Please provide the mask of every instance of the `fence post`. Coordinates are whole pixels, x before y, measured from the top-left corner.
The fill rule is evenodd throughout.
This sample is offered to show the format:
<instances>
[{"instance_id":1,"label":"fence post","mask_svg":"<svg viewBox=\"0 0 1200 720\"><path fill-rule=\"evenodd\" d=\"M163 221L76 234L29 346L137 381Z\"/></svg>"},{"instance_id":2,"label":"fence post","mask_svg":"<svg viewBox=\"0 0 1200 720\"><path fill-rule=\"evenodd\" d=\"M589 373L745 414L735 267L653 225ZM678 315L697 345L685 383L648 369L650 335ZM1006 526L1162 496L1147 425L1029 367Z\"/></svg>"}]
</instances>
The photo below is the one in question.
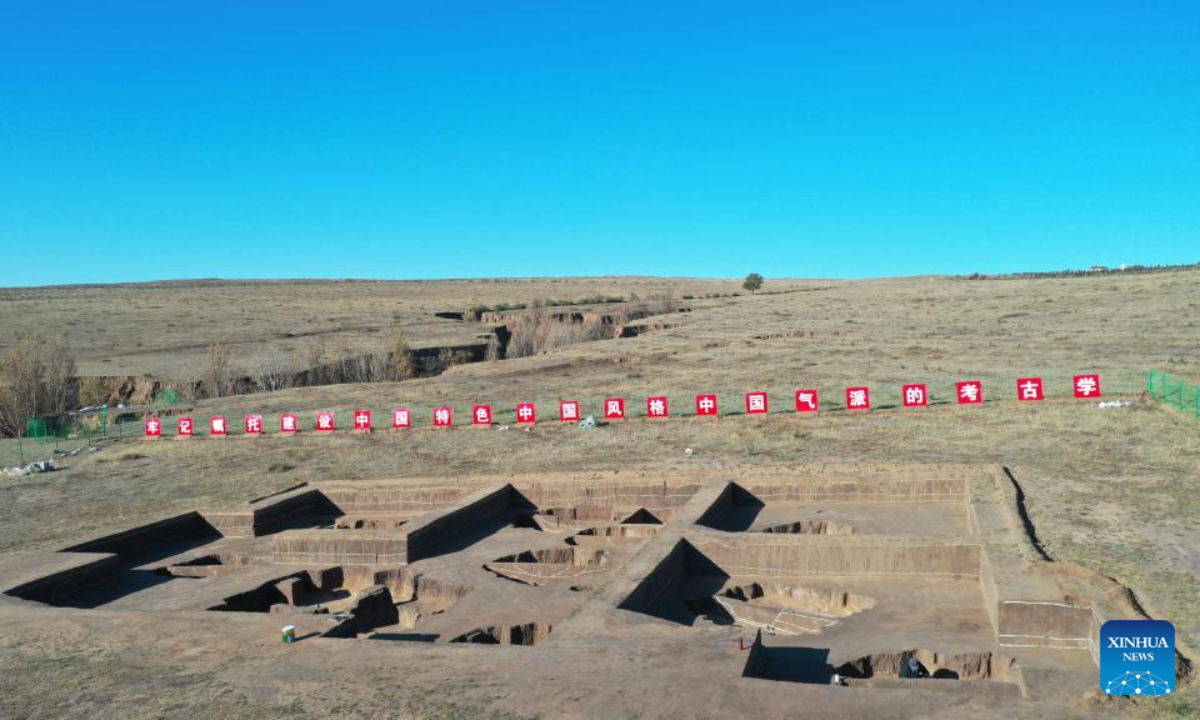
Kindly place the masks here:
<instances>
[{"instance_id":1,"label":"fence post","mask_svg":"<svg viewBox=\"0 0 1200 720\"><path fill-rule=\"evenodd\" d=\"M1152 370L1147 373L1147 392L1152 399L1154 397L1155 383L1155 374Z\"/></svg>"}]
</instances>

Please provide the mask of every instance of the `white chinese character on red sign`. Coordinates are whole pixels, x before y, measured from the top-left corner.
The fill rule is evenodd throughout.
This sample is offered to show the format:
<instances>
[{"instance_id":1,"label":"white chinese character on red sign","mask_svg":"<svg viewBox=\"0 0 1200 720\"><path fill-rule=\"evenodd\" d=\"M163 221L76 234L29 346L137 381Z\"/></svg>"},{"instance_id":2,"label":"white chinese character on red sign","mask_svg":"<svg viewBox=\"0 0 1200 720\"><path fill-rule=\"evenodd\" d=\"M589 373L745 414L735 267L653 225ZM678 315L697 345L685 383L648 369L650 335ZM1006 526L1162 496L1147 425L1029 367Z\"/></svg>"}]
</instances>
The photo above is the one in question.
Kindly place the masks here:
<instances>
[{"instance_id":1,"label":"white chinese character on red sign","mask_svg":"<svg viewBox=\"0 0 1200 720\"><path fill-rule=\"evenodd\" d=\"M796 401L796 408L797 412L816 412L819 408L819 398L817 389L797 390L795 395Z\"/></svg>"},{"instance_id":2,"label":"white chinese character on red sign","mask_svg":"<svg viewBox=\"0 0 1200 720\"><path fill-rule=\"evenodd\" d=\"M248 434L261 434L262 430L262 419L260 415L247 415L244 420L245 432Z\"/></svg>"},{"instance_id":3,"label":"white chinese character on red sign","mask_svg":"<svg viewBox=\"0 0 1200 720\"><path fill-rule=\"evenodd\" d=\"M193 436L193 422L192 418L186 417L181 417L178 421L178 425L177 434L180 436Z\"/></svg>"},{"instance_id":4,"label":"white chinese character on red sign","mask_svg":"<svg viewBox=\"0 0 1200 720\"><path fill-rule=\"evenodd\" d=\"M280 430L284 433L295 433L298 429L298 418L295 414L287 413L280 416Z\"/></svg>"},{"instance_id":5,"label":"white chinese character on red sign","mask_svg":"<svg viewBox=\"0 0 1200 720\"><path fill-rule=\"evenodd\" d=\"M1020 378L1017 382L1019 393L1019 399L1022 401L1039 401L1044 399L1042 378Z\"/></svg>"},{"instance_id":6,"label":"white chinese character on red sign","mask_svg":"<svg viewBox=\"0 0 1200 720\"><path fill-rule=\"evenodd\" d=\"M701 416L710 416L718 414L718 403L716 394L702 394L696 396L696 402L697 414Z\"/></svg>"},{"instance_id":7,"label":"white chinese character on red sign","mask_svg":"<svg viewBox=\"0 0 1200 720\"><path fill-rule=\"evenodd\" d=\"M903 405L906 407L926 406L928 402L927 393L927 389L925 384L903 385Z\"/></svg>"},{"instance_id":8,"label":"white chinese character on red sign","mask_svg":"<svg viewBox=\"0 0 1200 720\"><path fill-rule=\"evenodd\" d=\"M473 423L479 425L489 425L492 421L491 407L487 405L478 405L473 407Z\"/></svg>"},{"instance_id":9,"label":"white chinese character on red sign","mask_svg":"<svg viewBox=\"0 0 1200 720\"><path fill-rule=\"evenodd\" d=\"M161 436L161 423L159 419L155 418L147 418L145 421L145 435L148 437L157 437Z\"/></svg>"},{"instance_id":10,"label":"white chinese character on red sign","mask_svg":"<svg viewBox=\"0 0 1200 720\"><path fill-rule=\"evenodd\" d=\"M335 430L335 416L333 412L327 411L322 411L317 414L317 424L316 429L319 431L329 432Z\"/></svg>"},{"instance_id":11,"label":"white chinese character on red sign","mask_svg":"<svg viewBox=\"0 0 1200 720\"><path fill-rule=\"evenodd\" d=\"M574 421L579 419L579 403L576 401L562 401L560 404L560 420L565 421Z\"/></svg>"},{"instance_id":12,"label":"white chinese character on red sign","mask_svg":"<svg viewBox=\"0 0 1200 720\"><path fill-rule=\"evenodd\" d=\"M751 392L746 394L746 412L749 414L764 414L768 412L768 397L766 392Z\"/></svg>"},{"instance_id":13,"label":"white chinese character on red sign","mask_svg":"<svg viewBox=\"0 0 1200 720\"><path fill-rule=\"evenodd\" d=\"M619 398L611 398L605 400L605 406L604 415L606 419L620 419L624 418L624 400Z\"/></svg>"},{"instance_id":14,"label":"white chinese character on red sign","mask_svg":"<svg viewBox=\"0 0 1200 720\"><path fill-rule=\"evenodd\" d=\"M368 410L358 410L354 412L353 421L355 430L364 431L371 430L372 424L371 419L371 412Z\"/></svg>"},{"instance_id":15,"label":"white chinese character on red sign","mask_svg":"<svg viewBox=\"0 0 1200 720\"><path fill-rule=\"evenodd\" d=\"M536 406L532 403L518 403L516 407L516 415L518 423L536 423Z\"/></svg>"},{"instance_id":16,"label":"white chinese character on red sign","mask_svg":"<svg viewBox=\"0 0 1200 720\"><path fill-rule=\"evenodd\" d=\"M668 417L668 398L659 396L647 398L647 413L649 417Z\"/></svg>"},{"instance_id":17,"label":"white chinese character on red sign","mask_svg":"<svg viewBox=\"0 0 1200 720\"><path fill-rule=\"evenodd\" d=\"M210 419L210 434L219 436L227 434L226 418L218 416Z\"/></svg>"},{"instance_id":18,"label":"white chinese character on red sign","mask_svg":"<svg viewBox=\"0 0 1200 720\"><path fill-rule=\"evenodd\" d=\"M956 384L959 405L960 404L973 404L982 403L983 399L982 392L982 385L980 381L963 381Z\"/></svg>"},{"instance_id":19,"label":"white chinese character on red sign","mask_svg":"<svg viewBox=\"0 0 1200 720\"><path fill-rule=\"evenodd\" d=\"M452 425L452 409L448 407L440 407L434 409L433 418L434 416L434 425L440 427L448 427Z\"/></svg>"},{"instance_id":20,"label":"white chinese character on red sign","mask_svg":"<svg viewBox=\"0 0 1200 720\"><path fill-rule=\"evenodd\" d=\"M847 388L846 395L847 408L851 410L870 409L870 403L869 388L863 387Z\"/></svg>"},{"instance_id":21,"label":"white chinese character on red sign","mask_svg":"<svg viewBox=\"0 0 1200 720\"><path fill-rule=\"evenodd\" d=\"M406 408L398 408L393 410L393 421L392 425L394 429L407 428L411 426L411 418L410 411Z\"/></svg>"},{"instance_id":22,"label":"white chinese character on red sign","mask_svg":"<svg viewBox=\"0 0 1200 720\"><path fill-rule=\"evenodd\" d=\"M1074 377L1074 395L1078 398L1083 398L1096 397L1100 395L1100 390L1099 375L1078 375Z\"/></svg>"}]
</instances>

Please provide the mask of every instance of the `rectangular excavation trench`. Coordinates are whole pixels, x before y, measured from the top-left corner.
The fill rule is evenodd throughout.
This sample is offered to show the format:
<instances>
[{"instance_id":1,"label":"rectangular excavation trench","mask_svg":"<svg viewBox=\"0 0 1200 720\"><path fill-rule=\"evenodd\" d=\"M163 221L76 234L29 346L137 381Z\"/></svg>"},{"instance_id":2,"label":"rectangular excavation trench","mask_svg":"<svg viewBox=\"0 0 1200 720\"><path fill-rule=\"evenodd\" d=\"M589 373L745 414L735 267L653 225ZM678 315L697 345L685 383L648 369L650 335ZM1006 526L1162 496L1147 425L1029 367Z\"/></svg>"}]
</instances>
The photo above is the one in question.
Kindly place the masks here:
<instances>
[{"instance_id":1,"label":"rectangular excavation trench","mask_svg":"<svg viewBox=\"0 0 1200 720\"><path fill-rule=\"evenodd\" d=\"M150 566L161 560L201 547L219 539L219 533L198 513L190 512L72 545L60 551L82 556L95 555L93 560L10 589L5 594L51 605L85 609L98 607L173 580L173 576L160 574Z\"/></svg>"},{"instance_id":2,"label":"rectangular excavation trench","mask_svg":"<svg viewBox=\"0 0 1200 720\"><path fill-rule=\"evenodd\" d=\"M761 631L756 634L742 672L742 677L781 682L824 685L838 684L854 688L893 688L950 690L957 680L968 684L982 682L995 683L1011 688L1010 692L1023 698L1028 697L1024 676L1020 666L1014 658L989 651L954 653L937 652L921 648L873 653L843 661L833 660L830 648L790 645L766 645Z\"/></svg>"},{"instance_id":3,"label":"rectangular excavation trench","mask_svg":"<svg viewBox=\"0 0 1200 720\"><path fill-rule=\"evenodd\" d=\"M972 535L967 482L960 479L855 481L840 479L802 485L730 482L697 521L698 525L724 532L759 534L936 536L963 537Z\"/></svg>"}]
</instances>

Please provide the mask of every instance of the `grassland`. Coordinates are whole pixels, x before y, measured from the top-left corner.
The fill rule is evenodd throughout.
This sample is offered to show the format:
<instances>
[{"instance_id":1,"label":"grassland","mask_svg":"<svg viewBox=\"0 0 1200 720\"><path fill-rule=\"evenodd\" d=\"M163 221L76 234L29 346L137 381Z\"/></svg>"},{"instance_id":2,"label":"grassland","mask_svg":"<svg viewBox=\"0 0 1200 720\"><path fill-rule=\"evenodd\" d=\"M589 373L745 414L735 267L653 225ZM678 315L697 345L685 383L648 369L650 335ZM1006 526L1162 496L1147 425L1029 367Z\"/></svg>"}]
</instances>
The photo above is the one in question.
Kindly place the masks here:
<instances>
[{"instance_id":1,"label":"grassland","mask_svg":"<svg viewBox=\"0 0 1200 720\"><path fill-rule=\"evenodd\" d=\"M272 347L281 349L296 364L302 363L305 351L319 337L331 347L342 340L350 350L368 350L400 330L415 348L469 343L477 338L479 327L436 319L435 311L464 311L472 306L525 303L537 299L561 302L597 296L629 298L656 294L691 295L739 293L740 281L637 278L404 281L303 281L247 282L197 281L101 286L0 289L4 319L0 324L0 349L11 343L24 328L48 334L66 333L76 351L81 376L127 376L172 379L197 375L208 341L221 341L234 349L240 362L250 364ZM783 290L794 284L781 282L768 289Z\"/></svg>"},{"instance_id":2,"label":"grassland","mask_svg":"<svg viewBox=\"0 0 1200 720\"><path fill-rule=\"evenodd\" d=\"M513 403L536 400L545 412L561 398L582 399L594 413L600 397L622 394L637 409L646 395L669 394L674 412L690 410L692 393L713 390L731 411L746 390L771 390L776 412L765 418L635 420L590 431L546 421L529 432L418 429L398 435L163 441L122 440L62 461L65 469L51 474L0 480L0 551L58 546L103 528L119 527L184 509L237 502L305 480L348 480L590 470L606 474L635 469L719 468L742 474L765 465L831 462L999 462L1010 467L1023 484L1039 534L1053 556L1097 568L1131 586L1154 615L1175 621L1182 641L1200 648L1200 422L1140 398L1147 368L1195 379L1200 360L1200 271L1137 276L990 280L915 278L854 282L767 282L778 294L693 301L688 312L650 320L663 327L636 337L577 345L530 358L459 366L439 377L396 383L305 388L204 402L181 409L195 414L293 411L410 405L423 413L436 404L453 404L462 414L474 402L491 402L509 423ZM320 301L295 317L206 314L202 321L154 294L183 292L174 286L25 290L20 301L71 330L64 308L90 304L109 309L89 317L87 334L75 340L85 369L102 367L107 339L127 335L151 351L114 360L123 372L161 372L189 353L151 342L168 322L189 339L224 331L257 348L305 327L386 326L393 311L414 322L423 312L547 296L671 292L677 295L733 292L737 283L631 280L386 285L400 311L365 300L325 311ZM1134 407L1101 411L1092 402L1057 399L1038 404L1014 402L1012 381L1023 374L1042 375L1062 394L1070 373L1100 372L1106 395L1135 399ZM893 408L903 382L928 382L936 401L947 401L954 380L982 379L989 402L980 407ZM788 394L798 387L820 387L828 412L804 419L787 412ZM841 388L869 384L881 410L859 414L842 412ZM314 286L297 283L272 285L269 293L280 308L306 307ZM141 297L135 320L117 312L129 292ZM210 287L235 306L246 287ZM5 311L0 337L11 336L18 316ZM439 320L440 326L471 333L471 324ZM322 288L337 296L358 283Z\"/></svg>"}]
</instances>

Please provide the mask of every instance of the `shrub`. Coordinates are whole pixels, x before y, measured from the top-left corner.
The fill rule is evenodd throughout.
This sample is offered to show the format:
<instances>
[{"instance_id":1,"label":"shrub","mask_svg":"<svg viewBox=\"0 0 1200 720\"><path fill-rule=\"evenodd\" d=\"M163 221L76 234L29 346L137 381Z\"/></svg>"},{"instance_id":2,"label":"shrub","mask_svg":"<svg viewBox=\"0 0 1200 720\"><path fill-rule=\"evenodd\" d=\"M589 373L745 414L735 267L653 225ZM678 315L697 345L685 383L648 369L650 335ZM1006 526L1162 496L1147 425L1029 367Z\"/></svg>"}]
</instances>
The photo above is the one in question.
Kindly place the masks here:
<instances>
[{"instance_id":1,"label":"shrub","mask_svg":"<svg viewBox=\"0 0 1200 720\"><path fill-rule=\"evenodd\" d=\"M417 373L417 365L415 355L403 334L398 331L393 340L390 358L392 380L405 380L415 377Z\"/></svg>"}]
</instances>

